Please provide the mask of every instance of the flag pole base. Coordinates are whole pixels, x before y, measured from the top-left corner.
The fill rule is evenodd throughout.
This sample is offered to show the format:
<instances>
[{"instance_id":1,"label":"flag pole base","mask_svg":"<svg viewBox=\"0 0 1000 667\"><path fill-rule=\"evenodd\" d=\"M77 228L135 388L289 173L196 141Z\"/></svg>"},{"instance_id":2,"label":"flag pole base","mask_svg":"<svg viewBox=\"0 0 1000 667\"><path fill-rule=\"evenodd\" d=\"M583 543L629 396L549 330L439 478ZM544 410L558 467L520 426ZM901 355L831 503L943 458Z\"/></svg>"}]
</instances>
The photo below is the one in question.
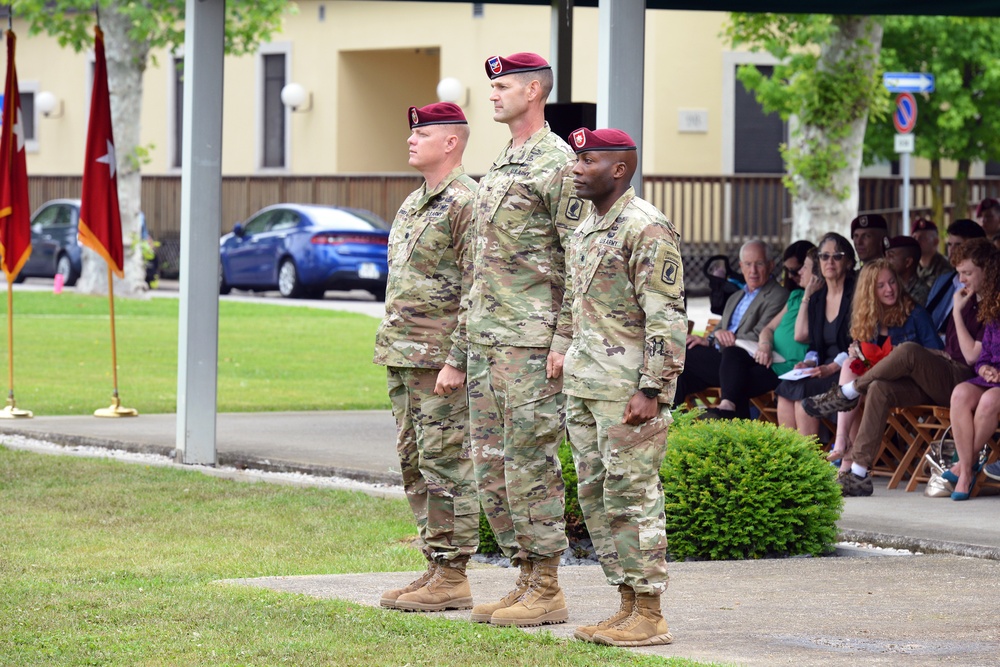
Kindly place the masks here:
<instances>
[{"instance_id":1,"label":"flag pole base","mask_svg":"<svg viewBox=\"0 0 1000 667\"><path fill-rule=\"evenodd\" d=\"M99 409L94 412L94 417L111 418L134 417L138 416L137 409L122 407L119 398L116 393L112 398L112 404L107 408L103 408Z\"/></svg>"},{"instance_id":2,"label":"flag pole base","mask_svg":"<svg viewBox=\"0 0 1000 667\"><path fill-rule=\"evenodd\" d=\"M8 399L8 403L4 409L0 411L0 419L8 419L33 418L33 413L32 411L20 409L15 406L12 400Z\"/></svg>"}]
</instances>

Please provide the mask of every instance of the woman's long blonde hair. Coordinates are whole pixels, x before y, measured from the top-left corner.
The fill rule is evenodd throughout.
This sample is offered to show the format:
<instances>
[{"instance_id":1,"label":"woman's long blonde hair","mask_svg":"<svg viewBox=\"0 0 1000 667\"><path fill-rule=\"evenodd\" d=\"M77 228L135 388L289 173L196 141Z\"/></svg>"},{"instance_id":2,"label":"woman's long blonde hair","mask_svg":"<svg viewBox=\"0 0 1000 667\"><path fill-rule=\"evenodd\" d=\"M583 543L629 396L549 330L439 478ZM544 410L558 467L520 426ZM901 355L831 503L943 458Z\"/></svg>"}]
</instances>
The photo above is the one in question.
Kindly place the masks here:
<instances>
[{"instance_id":1,"label":"woman's long blonde hair","mask_svg":"<svg viewBox=\"0 0 1000 667\"><path fill-rule=\"evenodd\" d=\"M859 273L852 302L851 339L859 341L874 341L878 335L880 326L895 327L903 325L916 305L903 286L898 276L887 259L880 258L865 264ZM876 296L876 286L879 274L884 270L888 270L895 278L899 295L895 304L891 307L884 306Z\"/></svg>"}]
</instances>

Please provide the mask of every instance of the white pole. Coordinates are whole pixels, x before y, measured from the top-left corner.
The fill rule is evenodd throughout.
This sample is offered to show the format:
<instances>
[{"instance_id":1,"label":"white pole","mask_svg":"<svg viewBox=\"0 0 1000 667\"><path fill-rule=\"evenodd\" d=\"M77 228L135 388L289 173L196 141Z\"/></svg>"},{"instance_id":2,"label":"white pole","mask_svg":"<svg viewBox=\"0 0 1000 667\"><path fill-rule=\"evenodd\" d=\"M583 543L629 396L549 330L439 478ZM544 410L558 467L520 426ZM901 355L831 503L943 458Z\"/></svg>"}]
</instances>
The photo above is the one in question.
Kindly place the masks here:
<instances>
[{"instance_id":1,"label":"white pole","mask_svg":"<svg viewBox=\"0 0 1000 667\"><path fill-rule=\"evenodd\" d=\"M910 152L901 153L900 163L903 180L902 193L902 235L909 236L911 224L910 221Z\"/></svg>"}]
</instances>

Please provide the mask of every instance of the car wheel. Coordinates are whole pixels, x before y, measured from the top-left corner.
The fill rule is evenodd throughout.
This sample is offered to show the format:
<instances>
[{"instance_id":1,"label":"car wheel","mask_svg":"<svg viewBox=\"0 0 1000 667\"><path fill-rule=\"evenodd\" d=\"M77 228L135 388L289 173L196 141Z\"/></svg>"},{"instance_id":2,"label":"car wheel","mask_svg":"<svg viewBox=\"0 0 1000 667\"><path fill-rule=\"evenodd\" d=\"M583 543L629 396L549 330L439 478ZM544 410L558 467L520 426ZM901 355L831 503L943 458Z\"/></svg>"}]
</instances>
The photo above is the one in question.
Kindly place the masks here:
<instances>
[{"instance_id":1,"label":"car wheel","mask_svg":"<svg viewBox=\"0 0 1000 667\"><path fill-rule=\"evenodd\" d=\"M384 302L386 297L386 289L385 287L377 289L371 291L376 301Z\"/></svg>"},{"instance_id":2,"label":"car wheel","mask_svg":"<svg viewBox=\"0 0 1000 667\"><path fill-rule=\"evenodd\" d=\"M23 272L17 275L14 280L15 284L19 284L24 282L26 278L25 273L24 275Z\"/></svg>"},{"instance_id":3,"label":"car wheel","mask_svg":"<svg viewBox=\"0 0 1000 667\"><path fill-rule=\"evenodd\" d=\"M315 288L307 291L305 295L307 298L312 299L321 300L325 298L325 289L321 288Z\"/></svg>"},{"instance_id":4,"label":"car wheel","mask_svg":"<svg viewBox=\"0 0 1000 667\"><path fill-rule=\"evenodd\" d=\"M279 267L278 280L278 288L282 297L289 298L297 298L303 295L304 290L303 286L299 278L295 264L292 259L284 259Z\"/></svg>"},{"instance_id":5,"label":"car wheel","mask_svg":"<svg viewBox=\"0 0 1000 667\"><path fill-rule=\"evenodd\" d=\"M224 270L220 262L219 271L219 295L226 295L230 293L232 288L225 279Z\"/></svg>"},{"instance_id":6,"label":"car wheel","mask_svg":"<svg viewBox=\"0 0 1000 667\"><path fill-rule=\"evenodd\" d=\"M56 273L63 276L64 285L70 287L75 285L79 277L73 269L72 263L70 259L67 255L60 255L57 261L56 269Z\"/></svg>"}]
</instances>

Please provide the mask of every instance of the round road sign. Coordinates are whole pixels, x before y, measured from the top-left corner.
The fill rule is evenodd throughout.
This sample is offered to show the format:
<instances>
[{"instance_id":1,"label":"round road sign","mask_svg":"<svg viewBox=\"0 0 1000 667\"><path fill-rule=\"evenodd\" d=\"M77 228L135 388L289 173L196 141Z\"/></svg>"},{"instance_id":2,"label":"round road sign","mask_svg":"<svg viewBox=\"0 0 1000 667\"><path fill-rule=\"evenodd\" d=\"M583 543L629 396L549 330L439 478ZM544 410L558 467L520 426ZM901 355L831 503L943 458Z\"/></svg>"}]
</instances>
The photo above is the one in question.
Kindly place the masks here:
<instances>
[{"instance_id":1,"label":"round road sign","mask_svg":"<svg viewBox=\"0 0 1000 667\"><path fill-rule=\"evenodd\" d=\"M914 96L908 92L904 92L897 95L896 102L896 108L893 114L893 123L898 133L905 134L909 133L914 129L917 117L917 105Z\"/></svg>"}]
</instances>

